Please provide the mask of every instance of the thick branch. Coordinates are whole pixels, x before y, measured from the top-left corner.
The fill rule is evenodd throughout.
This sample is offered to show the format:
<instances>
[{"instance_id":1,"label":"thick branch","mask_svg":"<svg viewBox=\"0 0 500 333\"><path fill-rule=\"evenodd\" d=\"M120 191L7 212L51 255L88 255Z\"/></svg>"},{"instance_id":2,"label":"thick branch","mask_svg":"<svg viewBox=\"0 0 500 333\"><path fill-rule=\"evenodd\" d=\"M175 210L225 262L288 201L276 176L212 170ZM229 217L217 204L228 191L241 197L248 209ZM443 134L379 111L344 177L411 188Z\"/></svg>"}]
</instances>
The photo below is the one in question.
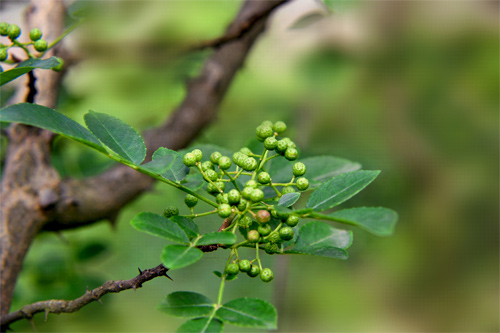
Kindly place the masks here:
<instances>
[{"instance_id":1,"label":"thick branch","mask_svg":"<svg viewBox=\"0 0 500 333\"><path fill-rule=\"evenodd\" d=\"M155 278L163 276L171 279L167 274L168 269L161 264L156 267L149 269L143 271L139 270L140 274L134 278L129 280L107 281L101 286L87 292L77 299L68 301L64 300L54 300L42 301L27 305L16 311L8 314L1 318L1 328L2 332L6 331L9 325L24 318L29 319L36 313L45 312L46 317L50 313L71 313L77 311L86 305L95 301L100 301L101 297L109 293L118 293L124 290L141 288L143 283L147 282Z\"/></svg>"}]
</instances>

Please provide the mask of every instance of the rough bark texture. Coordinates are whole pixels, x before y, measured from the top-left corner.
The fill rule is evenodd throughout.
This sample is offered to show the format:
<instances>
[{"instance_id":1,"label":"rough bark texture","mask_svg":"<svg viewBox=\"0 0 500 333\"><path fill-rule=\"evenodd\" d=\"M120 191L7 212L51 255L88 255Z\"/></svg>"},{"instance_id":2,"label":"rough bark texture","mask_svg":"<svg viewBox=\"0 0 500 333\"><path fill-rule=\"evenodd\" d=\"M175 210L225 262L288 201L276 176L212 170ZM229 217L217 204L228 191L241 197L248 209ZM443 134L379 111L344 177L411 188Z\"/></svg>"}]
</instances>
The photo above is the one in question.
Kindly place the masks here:
<instances>
[{"instance_id":1,"label":"rough bark texture","mask_svg":"<svg viewBox=\"0 0 500 333\"><path fill-rule=\"evenodd\" d=\"M40 230L59 230L79 227L99 220L115 218L121 208L150 187L152 179L124 166L118 166L97 176L81 180L70 179L62 180L52 167L49 158L52 133L27 126L11 125L7 134L9 141L1 187L1 204L0 227L1 301L0 316L8 313L15 284L28 248ZM214 119L218 107L234 76L243 63L251 47L264 28L266 20L272 10L287 0L275 1L247 1L228 29L223 43L217 43L218 48L206 62L199 77L189 83L186 98L162 126L144 134L149 153L162 146L177 150L186 146ZM28 23L42 28L49 41L59 35L62 30L64 8L61 1L34 0L28 11ZM60 78L59 74L52 71L37 71L37 92L34 102L53 108L57 97L57 86ZM24 101L29 92L21 88L15 96L14 103Z\"/></svg>"}]
</instances>

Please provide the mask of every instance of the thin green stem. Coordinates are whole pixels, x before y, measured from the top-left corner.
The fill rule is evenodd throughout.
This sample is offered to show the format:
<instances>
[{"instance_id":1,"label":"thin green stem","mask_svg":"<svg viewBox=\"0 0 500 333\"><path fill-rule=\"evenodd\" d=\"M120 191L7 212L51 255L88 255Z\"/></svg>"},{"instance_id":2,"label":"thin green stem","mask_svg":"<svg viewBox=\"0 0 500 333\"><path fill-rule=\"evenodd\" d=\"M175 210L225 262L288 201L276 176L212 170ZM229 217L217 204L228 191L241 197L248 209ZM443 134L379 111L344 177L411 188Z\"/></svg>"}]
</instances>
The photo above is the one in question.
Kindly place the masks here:
<instances>
[{"instance_id":1,"label":"thin green stem","mask_svg":"<svg viewBox=\"0 0 500 333\"><path fill-rule=\"evenodd\" d=\"M23 49L29 58L34 58L34 57L30 52L26 46L18 41L19 40L14 40L13 42L13 46L14 45ZM30 42L29 44L31 44Z\"/></svg>"},{"instance_id":2,"label":"thin green stem","mask_svg":"<svg viewBox=\"0 0 500 333\"><path fill-rule=\"evenodd\" d=\"M222 303L223 294L224 290L225 282L225 275L223 275L221 279L221 282L218 294L217 303L217 307L221 307L220 306Z\"/></svg>"},{"instance_id":3,"label":"thin green stem","mask_svg":"<svg viewBox=\"0 0 500 333\"><path fill-rule=\"evenodd\" d=\"M47 50L48 50L54 46L59 42L67 35L73 31L75 29L81 24L82 24L84 20L82 19L79 20L72 25L67 28L61 35L49 44ZM45 52L42 54L45 54L46 50Z\"/></svg>"},{"instance_id":4,"label":"thin green stem","mask_svg":"<svg viewBox=\"0 0 500 333\"><path fill-rule=\"evenodd\" d=\"M205 216L211 215L217 213L217 209L214 210L202 213L196 214L186 215L182 215L183 217L194 218Z\"/></svg>"}]
</instances>

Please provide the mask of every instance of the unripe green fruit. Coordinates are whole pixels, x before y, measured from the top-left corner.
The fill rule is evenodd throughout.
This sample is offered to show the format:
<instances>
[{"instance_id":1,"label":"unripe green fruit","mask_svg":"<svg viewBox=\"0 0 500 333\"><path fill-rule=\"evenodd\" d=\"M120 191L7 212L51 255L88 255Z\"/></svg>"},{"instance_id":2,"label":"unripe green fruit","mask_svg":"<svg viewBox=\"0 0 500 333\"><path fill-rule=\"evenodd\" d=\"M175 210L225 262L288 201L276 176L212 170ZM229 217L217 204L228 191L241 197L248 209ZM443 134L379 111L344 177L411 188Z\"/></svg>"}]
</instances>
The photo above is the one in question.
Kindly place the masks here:
<instances>
[{"instance_id":1,"label":"unripe green fruit","mask_svg":"<svg viewBox=\"0 0 500 333\"><path fill-rule=\"evenodd\" d=\"M259 266L255 265L252 265L250 270L247 273L247 275L251 277L255 277L259 275L260 274L260 270Z\"/></svg>"},{"instance_id":2,"label":"unripe green fruit","mask_svg":"<svg viewBox=\"0 0 500 333\"><path fill-rule=\"evenodd\" d=\"M240 153L241 153L247 156L250 156L252 153L250 149L246 147L240 149Z\"/></svg>"},{"instance_id":3,"label":"unripe green fruit","mask_svg":"<svg viewBox=\"0 0 500 333\"><path fill-rule=\"evenodd\" d=\"M307 178L303 177L296 179L296 185L299 190L302 191L306 190L309 186L309 182Z\"/></svg>"},{"instance_id":4,"label":"unripe green fruit","mask_svg":"<svg viewBox=\"0 0 500 333\"><path fill-rule=\"evenodd\" d=\"M298 151L294 148L290 148L289 146L286 150L284 155L286 159L291 161L297 159L298 157Z\"/></svg>"},{"instance_id":5,"label":"unripe green fruit","mask_svg":"<svg viewBox=\"0 0 500 333\"><path fill-rule=\"evenodd\" d=\"M21 33L21 30L19 26L15 24L11 24L8 28L7 33L8 37L12 40L14 40L18 38Z\"/></svg>"},{"instance_id":6,"label":"unripe green fruit","mask_svg":"<svg viewBox=\"0 0 500 333\"><path fill-rule=\"evenodd\" d=\"M259 241L260 237L260 235L258 231L256 230L249 230L247 234L247 240L251 243L255 243Z\"/></svg>"},{"instance_id":7,"label":"unripe green fruit","mask_svg":"<svg viewBox=\"0 0 500 333\"><path fill-rule=\"evenodd\" d=\"M8 54L7 49L3 48L1 49L0 50L0 61L3 61L7 59L8 58Z\"/></svg>"},{"instance_id":8,"label":"unripe green fruit","mask_svg":"<svg viewBox=\"0 0 500 333\"><path fill-rule=\"evenodd\" d=\"M272 243L277 243L281 241L281 239L278 232L274 231L269 235L267 240Z\"/></svg>"},{"instance_id":9,"label":"unripe green fruit","mask_svg":"<svg viewBox=\"0 0 500 333\"><path fill-rule=\"evenodd\" d=\"M54 71L59 72L63 69L64 65L64 61L63 59L59 57L55 57L59 62L59 64L51 68Z\"/></svg>"},{"instance_id":10,"label":"unripe green fruit","mask_svg":"<svg viewBox=\"0 0 500 333\"><path fill-rule=\"evenodd\" d=\"M244 198L248 200L251 200L251 196L253 192L254 188L249 187L245 187L242 191L241 194L243 197Z\"/></svg>"},{"instance_id":11,"label":"unripe green fruit","mask_svg":"<svg viewBox=\"0 0 500 333\"><path fill-rule=\"evenodd\" d=\"M256 188L258 184L257 183L255 180L250 180L245 183L245 187L254 188Z\"/></svg>"},{"instance_id":12,"label":"unripe green fruit","mask_svg":"<svg viewBox=\"0 0 500 333\"><path fill-rule=\"evenodd\" d=\"M248 156L241 166L245 171L252 171L256 169L258 165L257 161L253 158Z\"/></svg>"},{"instance_id":13,"label":"unripe green fruit","mask_svg":"<svg viewBox=\"0 0 500 333\"><path fill-rule=\"evenodd\" d=\"M222 170L226 170L230 168L232 163L230 158L226 156L223 156L218 159L219 167Z\"/></svg>"},{"instance_id":14,"label":"unripe green fruit","mask_svg":"<svg viewBox=\"0 0 500 333\"><path fill-rule=\"evenodd\" d=\"M281 134L286 131L287 127L285 123L282 121L277 121L273 126L273 130L279 134Z\"/></svg>"},{"instance_id":15,"label":"unripe green fruit","mask_svg":"<svg viewBox=\"0 0 500 333\"><path fill-rule=\"evenodd\" d=\"M287 241L293 239L294 233L293 229L291 227L287 226L283 227L279 230L279 235L282 240Z\"/></svg>"},{"instance_id":16,"label":"unripe green fruit","mask_svg":"<svg viewBox=\"0 0 500 333\"><path fill-rule=\"evenodd\" d=\"M302 176L306 173L306 167L302 162L298 162L293 165L293 175L297 177Z\"/></svg>"},{"instance_id":17,"label":"unripe green fruit","mask_svg":"<svg viewBox=\"0 0 500 333\"><path fill-rule=\"evenodd\" d=\"M187 207L191 208L197 205L198 201L198 198L192 195L188 194L185 198L184 200Z\"/></svg>"},{"instance_id":18,"label":"unripe green fruit","mask_svg":"<svg viewBox=\"0 0 500 333\"><path fill-rule=\"evenodd\" d=\"M271 126L263 125L261 125L257 127L256 132L257 137L261 139L264 139L268 137L273 136L274 132Z\"/></svg>"},{"instance_id":19,"label":"unripe green fruit","mask_svg":"<svg viewBox=\"0 0 500 333\"><path fill-rule=\"evenodd\" d=\"M226 218L230 216L232 212L232 209L230 205L223 203L219 205L218 210L218 215L222 218Z\"/></svg>"},{"instance_id":20,"label":"unripe green fruit","mask_svg":"<svg viewBox=\"0 0 500 333\"><path fill-rule=\"evenodd\" d=\"M214 166L212 162L210 161L206 161L201 164L201 169L204 171L210 170L214 170Z\"/></svg>"},{"instance_id":21,"label":"unripe green fruit","mask_svg":"<svg viewBox=\"0 0 500 333\"><path fill-rule=\"evenodd\" d=\"M267 223L259 225L257 230L261 236L265 236L264 237L268 235L272 232L272 228L270 224Z\"/></svg>"},{"instance_id":22,"label":"unripe green fruit","mask_svg":"<svg viewBox=\"0 0 500 333\"><path fill-rule=\"evenodd\" d=\"M272 281L274 277L272 270L268 268L264 268L260 273L260 277L262 281L267 283L268 282Z\"/></svg>"},{"instance_id":23,"label":"unripe green fruit","mask_svg":"<svg viewBox=\"0 0 500 333\"><path fill-rule=\"evenodd\" d=\"M251 264L249 260L244 259L239 261L239 270L242 272L249 272L251 269Z\"/></svg>"},{"instance_id":24,"label":"unripe green fruit","mask_svg":"<svg viewBox=\"0 0 500 333\"><path fill-rule=\"evenodd\" d=\"M257 177L258 182L262 184L267 184L271 182L271 178L269 174L270 173L264 172L260 172Z\"/></svg>"},{"instance_id":25,"label":"unripe green fruit","mask_svg":"<svg viewBox=\"0 0 500 333\"><path fill-rule=\"evenodd\" d=\"M191 167L195 165L196 165L196 158L194 154L190 153L186 153L183 158L183 162L185 166Z\"/></svg>"},{"instance_id":26,"label":"unripe green fruit","mask_svg":"<svg viewBox=\"0 0 500 333\"><path fill-rule=\"evenodd\" d=\"M203 154L201 150L199 149L194 149L192 152L196 158L196 159L198 162L202 160Z\"/></svg>"},{"instance_id":27,"label":"unripe green fruit","mask_svg":"<svg viewBox=\"0 0 500 333\"><path fill-rule=\"evenodd\" d=\"M212 153L210 157L210 161L214 164L218 164L219 160L222 156L222 154L220 152L216 151Z\"/></svg>"},{"instance_id":28,"label":"unripe green fruit","mask_svg":"<svg viewBox=\"0 0 500 333\"><path fill-rule=\"evenodd\" d=\"M207 186L207 191L211 194L221 193L221 191L224 191L225 187L225 183L223 182L217 181L213 183L209 183Z\"/></svg>"},{"instance_id":29,"label":"unripe green fruit","mask_svg":"<svg viewBox=\"0 0 500 333\"><path fill-rule=\"evenodd\" d=\"M264 247L264 251L268 254L274 254L279 252L279 250L278 246L274 243L266 243Z\"/></svg>"},{"instance_id":30,"label":"unripe green fruit","mask_svg":"<svg viewBox=\"0 0 500 333\"><path fill-rule=\"evenodd\" d=\"M216 199L217 203L222 204L222 203L227 204L229 204L228 195L227 193L219 193L216 197Z\"/></svg>"},{"instance_id":31,"label":"unripe green fruit","mask_svg":"<svg viewBox=\"0 0 500 333\"><path fill-rule=\"evenodd\" d=\"M245 160L249 157L239 152L235 152L237 153L234 153L232 159L235 164L240 167L243 167Z\"/></svg>"},{"instance_id":32,"label":"unripe green fruit","mask_svg":"<svg viewBox=\"0 0 500 333\"><path fill-rule=\"evenodd\" d=\"M241 196L240 192L238 190L234 189L233 189L228 192L228 200L229 204L233 204L231 205L237 204L240 202Z\"/></svg>"},{"instance_id":33,"label":"unripe green fruit","mask_svg":"<svg viewBox=\"0 0 500 333\"><path fill-rule=\"evenodd\" d=\"M8 34L8 30L10 25L6 22L1 22L0 25L0 35L3 36L7 36Z\"/></svg>"},{"instance_id":34,"label":"unripe green fruit","mask_svg":"<svg viewBox=\"0 0 500 333\"><path fill-rule=\"evenodd\" d=\"M286 141L282 140L278 140L276 144L276 149L275 147L276 152L282 155L285 153L288 148L288 143Z\"/></svg>"},{"instance_id":35,"label":"unripe green fruit","mask_svg":"<svg viewBox=\"0 0 500 333\"><path fill-rule=\"evenodd\" d=\"M299 221L299 217L295 215L290 215L286 220L286 224L291 227L295 227L298 223Z\"/></svg>"},{"instance_id":36,"label":"unripe green fruit","mask_svg":"<svg viewBox=\"0 0 500 333\"><path fill-rule=\"evenodd\" d=\"M239 203L237 207L239 210L240 211L244 211L246 208L248 203L246 199L242 198L241 198Z\"/></svg>"},{"instance_id":37,"label":"unripe green fruit","mask_svg":"<svg viewBox=\"0 0 500 333\"><path fill-rule=\"evenodd\" d=\"M258 189L253 189L250 195L250 200L253 202L258 202L264 199L264 194L262 190Z\"/></svg>"},{"instance_id":38,"label":"unripe green fruit","mask_svg":"<svg viewBox=\"0 0 500 333\"><path fill-rule=\"evenodd\" d=\"M274 218L284 220L286 220L290 214L285 212L281 212L274 209L272 211L271 209L271 214Z\"/></svg>"},{"instance_id":39,"label":"unripe green fruit","mask_svg":"<svg viewBox=\"0 0 500 333\"><path fill-rule=\"evenodd\" d=\"M296 145L290 138L286 137L281 140L285 141L288 145L288 148L296 148Z\"/></svg>"},{"instance_id":40,"label":"unripe green fruit","mask_svg":"<svg viewBox=\"0 0 500 333\"><path fill-rule=\"evenodd\" d=\"M179 215L179 211L177 207L175 206L168 206L168 207L164 209L163 214L166 218L169 218L173 216Z\"/></svg>"},{"instance_id":41,"label":"unripe green fruit","mask_svg":"<svg viewBox=\"0 0 500 333\"><path fill-rule=\"evenodd\" d=\"M40 52L44 52L47 49L48 45L46 41L42 39L35 41L34 44L35 45L33 45L36 51Z\"/></svg>"},{"instance_id":42,"label":"unripe green fruit","mask_svg":"<svg viewBox=\"0 0 500 333\"><path fill-rule=\"evenodd\" d=\"M245 216L240 219L240 225L246 228L247 227L249 227L252 222L252 220L249 216Z\"/></svg>"},{"instance_id":43,"label":"unripe green fruit","mask_svg":"<svg viewBox=\"0 0 500 333\"><path fill-rule=\"evenodd\" d=\"M231 263L226 266L225 271L227 275L234 275L238 274L239 270L239 265L235 263Z\"/></svg>"},{"instance_id":44,"label":"unripe green fruit","mask_svg":"<svg viewBox=\"0 0 500 333\"><path fill-rule=\"evenodd\" d=\"M257 212L256 217L257 222L262 223L266 223L270 221L271 217L271 215L269 211L265 210L261 210Z\"/></svg>"},{"instance_id":45,"label":"unripe green fruit","mask_svg":"<svg viewBox=\"0 0 500 333\"><path fill-rule=\"evenodd\" d=\"M267 126L271 127L273 126L273 122L269 120L266 120L262 122L261 125L262 126Z\"/></svg>"},{"instance_id":46,"label":"unripe green fruit","mask_svg":"<svg viewBox=\"0 0 500 333\"><path fill-rule=\"evenodd\" d=\"M209 181L208 180L213 182L217 180L218 178L218 173L213 170L209 169L205 171L205 177L207 181Z\"/></svg>"},{"instance_id":47,"label":"unripe green fruit","mask_svg":"<svg viewBox=\"0 0 500 333\"><path fill-rule=\"evenodd\" d=\"M296 191L290 186L286 186L288 187L284 187L281 192L282 195L290 193L294 193Z\"/></svg>"},{"instance_id":48,"label":"unripe green fruit","mask_svg":"<svg viewBox=\"0 0 500 333\"><path fill-rule=\"evenodd\" d=\"M42 32L37 28L35 28L30 31L29 36L30 40L35 41L39 40L42 36Z\"/></svg>"},{"instance_id":49,"label":"unripe green fruit","mask_svg":"<svg viewBox=\"0 0 500 333\"><path fill-rule=\"evenodd\" d=\"M269 137L267 137L264 141L264 147L269 150L274 150L276 148L278 140L273 136Z\"/></svg>"}]
</instances>

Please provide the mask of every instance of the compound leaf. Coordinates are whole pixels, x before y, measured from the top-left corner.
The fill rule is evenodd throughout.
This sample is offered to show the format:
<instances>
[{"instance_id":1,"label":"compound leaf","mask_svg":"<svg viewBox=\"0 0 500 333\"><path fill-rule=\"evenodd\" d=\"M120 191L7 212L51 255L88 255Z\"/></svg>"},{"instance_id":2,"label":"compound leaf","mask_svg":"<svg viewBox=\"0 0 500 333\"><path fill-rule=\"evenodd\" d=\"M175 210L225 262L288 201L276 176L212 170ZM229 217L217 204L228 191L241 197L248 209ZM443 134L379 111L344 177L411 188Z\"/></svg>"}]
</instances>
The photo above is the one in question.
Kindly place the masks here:
<instances>
[{"instance_id":1,"label":"compound leaf","mask_svg":"<svg viewBox=\"0 0 500 333\"><path fill-rule=\"evenodd\" d=\"M167 295L166 299L161 302L158 307L159 310L173 316L193 318L200 317L210 314L215 305L209 298L201 294L193 292L179 291Z\"/></svg>"},{"instance_id":2,"label":"compound leaf","mask_svg":"<svg viewBox=\"0 0 500 333\"><path fill-rule=\"evenodd\" d=\"M189 172L189 168L183 164L183 157L181 153L162 147L155 151L152 157L152 161L142 165L139 168L155 173L159 175L164 178L168 179L172 181L178 182L182 181L186 177Z\"/></svg>"},{"instance_id":3,"label":"compound leaf","mask_svg":"<svg viewBox=\"0 0 500 333\"><path fill-rule=\"evenodd\" d=\"M198 236L199 229L192 219L182 216L173 216L169 219L176 224L184 231L186 235L190 240L193 238Z\"/></svg>"},{"instance_id":4,"label":"compound leaf","mask_svg":"<svg viewBox=\"0 0 500 333\"><path fill-rule=\"evenodd\" d=\"M248 298L243 298L235 299L225 304L217 310L215 316L224 322L227 322L239 326L269 329L276 329L277 325L277 312L273 305L263 300L254 298Z\"/></svg>"},{"instance_id":5,"label":"compound leaf","mask_svg":"<svg viewBox=\"0 0 500 333\"><path fill-rule=\"evenodd\" d=\"M140 164L144 159L146 155L146 146L141 136L130 126L121 120L110 115L92 111L90 111L84 115L84 119L87 126L98 139L112 151L122 158L136 165Z\"/></svg>"},{"instance_id":6,"label":"compound leaf","mask_svg":"<svg viewBox=\"0 0 500 333\"><path fill-rule=\"evenodd\" d=\"M342 223L354 225L366 230L367 231L379 236L389 236L393 234L396 223L398 219L398 214L394 211L390 209L382 207L360 207L356 208L351 208L338 211L325 215L330 219Z\"/></svg>"},{"instance_id":7,"label":"compound leaf","mask_svg":"<svg viewBox=\"0 0 500 333\"><path fill-rule=\"evenodd\" d=\"M182 268L190 265L198 261L203 257L203 253L200 249L188 246L180 245L167 245L163 250L161 257L162 262L165 266L171 270Z\"/></svg>"},{"instance_id":8,"label":"compound leaf","mask_svg":"<svg viewBox=\"0 0 500 333\"><path fill-rule=\"evenodd\" d=\"M131 224L136 230L141 231L147 233L151 235L160 237L176 242L185 244L189 243L189 238L184 230L176 223L170 219L158 214L146 212L142 212L134 217L131 222Z\"/></svg>"},{"instance_id":9,"label":"compound leaf","mask_svg":"<svg viewBox=\"0 0 500 333\"><path fill-rule=\"evenodd\" d=\"M186 322L177 329L177 332L182 333L219 333L223 331L223 323L218 319L211 317L205 317L199 318L192 319Z\"/></svg>"},{"instance_id":10,"label":"compound leaf","mask_svg":"<svg viewBox=\"0 0 500 333\"><path fill-rule=\"evenodd\" d=\"M374 180L381 171L371 171L359 170L341 174L326 182L319 186L310 196L306 206L307 208L311 208L316 211L320 211L328 209L340 204L354 196Z\"/></svg>"},{"instance_id":11,"label":"compound leaf","mask_svg":"<svg viewBox=\"0 0 500 333\"><path fill-rule=\"evenodd\" d=\"M35 69L51 69L60 65L60 60L55 57L51 57L46 59L38 59L34 58L28 59L20 63L15 67L9 70L0 73L0 86L1 86L29 72Z\"/></svg>"}]
</instances>

